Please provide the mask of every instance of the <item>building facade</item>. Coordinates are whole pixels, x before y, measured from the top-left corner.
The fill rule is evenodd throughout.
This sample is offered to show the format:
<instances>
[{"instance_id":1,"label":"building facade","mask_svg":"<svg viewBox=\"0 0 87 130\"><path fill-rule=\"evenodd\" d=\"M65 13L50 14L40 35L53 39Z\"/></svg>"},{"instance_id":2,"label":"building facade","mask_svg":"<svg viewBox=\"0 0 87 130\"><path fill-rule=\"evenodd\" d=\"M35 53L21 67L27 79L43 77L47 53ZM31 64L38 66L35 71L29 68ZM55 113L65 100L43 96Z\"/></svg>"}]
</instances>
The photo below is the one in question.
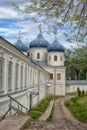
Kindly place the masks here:
<instances>
[{"instance_id":1,"label":"building facade","mask_svg":"<svg viewBox=\"0 0 87 130\"><path fill-rule=\"evenodd\" d=\"M65 50L63 46L59 43L57 39L55 39L55 41L51 44L47 41L46 41L42 35L43 34L39 34L36 38L36 39L31 42L29 46L29 56L31 59L33 61L42 67L47 71L50 73L50 81L52 85L53 86L49 88L49 94L54 95L66 96L65 95L65 71L64 60L65 62L64 56L64 52Z\"/></svg>"},{"instance_id":2,"label":"building facade","mask_svg":"<svg viewBox=\"0 0 87 130\"><path fill-rule=\"evenodd\" d=\"M1 37L0 38L0 115L2 115L6 113L6 112L9 108L10 99L9 99L8 95L12 96L12 98L13 98L29 109L30 109L31 98L32 96L32 106L39 103L42 99L48 95L48 88L46 84L49 82L49 73L40 66L29 59L29 57L28 57L22 53L14 46L10 43ZM12 102L12 106L18 107L16 106L18 105L14 102Z\"/></svg>"},{"instance_id":3,"label":"building facade","mask_svg":"<svg viewBox=\"0 0 87 130\"><path fill-rule=\"evenodd\" d=\"M32 41L29 45L29 48L21 41L20 36L17 42L13 45L6 40L4 38L0 37L0 116L4 114L8 111L9 107L10 100L8 96L9 94L13 98L19 102L24 106L29 109L33 106L37 104L44 98L49 95L65 96L67 92L68 93L76 92L78 87L82 90L83 90L87 91L87 82L85 81L66 81L66 69L64 65L65 58L64 57L65 48L59 43L57 39L54 40L52 44L45 40L41 33L36 38L36 39ZM17 106L16 102L12 102L12 106L18 107Z\"/></svg>"}]
</instances>

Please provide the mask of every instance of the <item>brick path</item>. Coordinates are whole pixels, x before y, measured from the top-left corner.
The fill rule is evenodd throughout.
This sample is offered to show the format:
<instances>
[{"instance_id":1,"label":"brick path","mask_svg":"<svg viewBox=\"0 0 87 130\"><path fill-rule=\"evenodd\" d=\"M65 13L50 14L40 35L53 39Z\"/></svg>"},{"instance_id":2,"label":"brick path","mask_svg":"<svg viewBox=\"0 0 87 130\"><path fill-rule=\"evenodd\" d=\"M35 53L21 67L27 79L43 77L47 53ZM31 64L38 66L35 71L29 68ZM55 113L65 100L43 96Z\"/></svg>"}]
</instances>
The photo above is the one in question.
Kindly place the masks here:
<instances>
[{"instance_id":1,"label":"brick path","mask_svg":"<svg viewBox=\"0 0 87 130\"><path fill-rule=\"evenodd\" d=\"M69 96L65 96L67 97L60 98L55 101L54 106L54 110L53 121L51 122L44 122L36 121L32 121L31 124L30 128L26 129L29 130L87 130L87 124L85 124L81 123L74 118L66 108L64 105L64 101L70 98Z\"/></svg>"}]
</instances>

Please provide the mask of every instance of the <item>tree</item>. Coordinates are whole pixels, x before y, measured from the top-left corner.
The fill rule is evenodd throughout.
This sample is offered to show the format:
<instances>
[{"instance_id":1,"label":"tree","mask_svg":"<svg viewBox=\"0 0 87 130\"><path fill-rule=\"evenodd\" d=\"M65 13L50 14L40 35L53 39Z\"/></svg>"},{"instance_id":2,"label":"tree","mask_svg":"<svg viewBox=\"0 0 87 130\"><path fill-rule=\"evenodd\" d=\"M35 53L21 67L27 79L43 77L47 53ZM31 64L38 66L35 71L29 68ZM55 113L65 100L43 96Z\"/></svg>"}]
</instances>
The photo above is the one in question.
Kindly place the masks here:
<instances>
[{"instance_id":1,"label":"tree","mask_svg":"<svg viewBox=\"0 0 87 130\"><path fill-rule=\"evenodd\" d=\"M73 42L75 39L78 42L85 42L86 44L87 40L87 0L30 0L29 5L26 5L24 9L22 9L15 3L13 3L13 7L14 5L16 9L20 10L24 13L25 13L29 14L33 12L37 12L37 13L41 18L43 15L44 19L43 21L44 23L49 25L49 23L54 22L58 28L64 26L69 26L70 30L68 32L64 33L67 38L68 41Z\"/></svg>"},{"instance_id":2,"label":"tree","mask_svg":"<svg viewBox=\"0 0 87 130\"><path fill-rule=\"evenodd\" d=\"M80 48L72 50L67 50L66 53L66 59L65 63L66 67L66 75L67 79L72 80L87 80L87 57L86 59L87 55L87 48L86 46L84 50L84 48Z\"/></svg>"}]
</instances>

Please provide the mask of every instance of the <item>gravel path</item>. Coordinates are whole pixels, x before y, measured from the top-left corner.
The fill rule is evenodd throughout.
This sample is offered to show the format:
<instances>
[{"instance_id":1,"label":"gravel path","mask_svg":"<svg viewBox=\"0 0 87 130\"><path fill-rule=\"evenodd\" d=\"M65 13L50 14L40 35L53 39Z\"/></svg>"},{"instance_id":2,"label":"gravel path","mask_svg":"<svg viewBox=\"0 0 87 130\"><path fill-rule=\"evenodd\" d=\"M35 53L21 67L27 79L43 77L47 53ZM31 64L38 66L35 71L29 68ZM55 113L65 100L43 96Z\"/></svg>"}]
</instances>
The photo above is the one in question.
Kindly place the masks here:
<instances>
[{"instance_id":1,"label":"gravel path","mask_svg":"<svg viewBox=\"0 0 87 130\"><path fill-rule=\"evenodd\" d=\"M26 130L87 130L87 124L85 124L81 123L74 118L67 109L64 105L64 101L70 99L70 96L65 96L67 97L58 98L60 99L55 100L54 106L54 110L53 121L51 122L43 122L35 121L33 122L32 120L30 128Z\"/></svg>"}]
</instances>

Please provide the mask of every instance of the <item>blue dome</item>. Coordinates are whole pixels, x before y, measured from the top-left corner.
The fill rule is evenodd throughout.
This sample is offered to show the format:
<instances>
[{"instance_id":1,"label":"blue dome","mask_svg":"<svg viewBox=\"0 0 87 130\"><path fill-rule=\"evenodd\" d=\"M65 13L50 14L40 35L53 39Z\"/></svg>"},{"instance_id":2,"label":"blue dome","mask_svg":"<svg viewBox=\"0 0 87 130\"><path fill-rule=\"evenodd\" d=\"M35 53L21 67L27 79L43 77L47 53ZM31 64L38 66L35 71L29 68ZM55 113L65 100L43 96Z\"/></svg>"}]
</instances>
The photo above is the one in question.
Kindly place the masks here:
<instances>
[{"instance_id":1,"label":"blue dome","mask_svg":"<svg viewBox=\"0 0 87 130\"><path fill-rule=\"evenodd\" d=\"M28 46L27 48L26 44L24 44L20 39L14 44L16 48L22 52L27 52L28 50Z\"/></svg>"},{"instance_id":2,"label":"blue dome","mask_svg":"<svg viewBox=\"0 0 87 130\"><path fill-rule=\"evenodd\" d=\"M47 48L49 46L49 42L45 40L41 34L39 34L36 39L31 42L29 46L31 48Z\"/></svg>"},{"instance_id":3,"label":"blue dome","mask_svg":"<svg viewBox=\"0 0 87 130\"><path fill-rule=\"evenodd\" d=\"M65 48L56 40L51 44L49 45L47 49L49 53L50 52L64 52L65 50Z\"/></svg>"}]
</instances>

